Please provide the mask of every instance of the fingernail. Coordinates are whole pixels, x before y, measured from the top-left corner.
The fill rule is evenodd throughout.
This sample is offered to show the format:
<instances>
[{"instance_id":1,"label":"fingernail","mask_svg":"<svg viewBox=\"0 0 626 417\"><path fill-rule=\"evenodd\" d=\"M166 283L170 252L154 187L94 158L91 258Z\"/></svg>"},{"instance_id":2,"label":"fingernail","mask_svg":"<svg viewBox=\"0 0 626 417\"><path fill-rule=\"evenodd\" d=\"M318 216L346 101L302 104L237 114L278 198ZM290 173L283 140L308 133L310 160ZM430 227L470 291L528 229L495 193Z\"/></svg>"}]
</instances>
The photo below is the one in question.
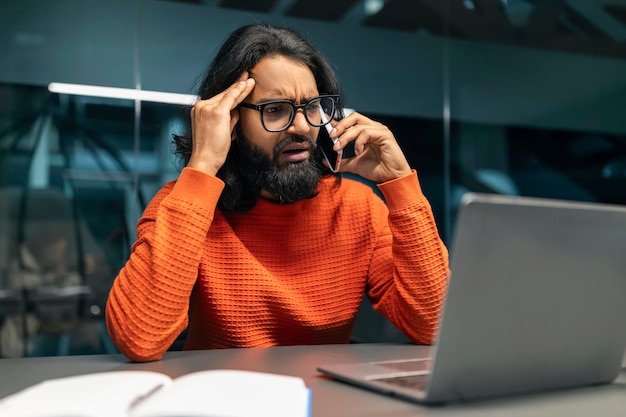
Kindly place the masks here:
<instances>
[{"instance_id":1,"label":"fingernail","mask_svg":"<svg viewBox=\"0 0 626 417\"><path fill-rule=\"evenodd\" d=\"M249 86L250 85L254 83L254 79L252 78L248 78L246 82Z\"/></svg>"}]
</instances>

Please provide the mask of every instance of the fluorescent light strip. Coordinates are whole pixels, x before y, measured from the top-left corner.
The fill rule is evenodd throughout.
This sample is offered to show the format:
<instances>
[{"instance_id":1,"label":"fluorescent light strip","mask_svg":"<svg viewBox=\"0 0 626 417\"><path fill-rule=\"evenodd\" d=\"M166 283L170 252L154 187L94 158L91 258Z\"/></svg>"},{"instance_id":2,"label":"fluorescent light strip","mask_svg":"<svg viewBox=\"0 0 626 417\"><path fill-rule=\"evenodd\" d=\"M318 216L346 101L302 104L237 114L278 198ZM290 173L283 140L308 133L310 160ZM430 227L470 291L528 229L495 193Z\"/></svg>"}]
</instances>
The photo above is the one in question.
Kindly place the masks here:
<instances>
[{"instance_id":1,"label":"fluorescent light strip","mask_svg":"<svg viewBox=\"0 0 626 417\"><path fill-rule=\"evenodd\" d=\"M132 89L86 85L62 83L53 82L48 85L48 90L53 93L76 95L111 98L120 99L137 100L163 103L185 105L193 105L199 98L194 95Z\"/></svg>"}]
</instances>

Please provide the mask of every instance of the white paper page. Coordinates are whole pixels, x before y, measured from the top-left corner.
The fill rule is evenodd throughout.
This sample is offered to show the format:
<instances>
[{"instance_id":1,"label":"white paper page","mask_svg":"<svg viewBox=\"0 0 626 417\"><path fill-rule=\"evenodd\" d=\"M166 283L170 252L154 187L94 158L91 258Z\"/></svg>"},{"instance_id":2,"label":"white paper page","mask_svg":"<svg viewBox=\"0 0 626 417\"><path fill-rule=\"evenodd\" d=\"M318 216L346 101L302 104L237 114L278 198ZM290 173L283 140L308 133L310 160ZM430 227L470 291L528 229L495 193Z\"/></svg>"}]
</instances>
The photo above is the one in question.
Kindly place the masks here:
<instances>
[{"instance_id":1,"label":"white paper page","mask_svg":"<svg viewBox=\"0 0 626 417\"><path fill-rule=\"evenodd\" d=\"M310 412L310 392L301 378L274 374L232 370L211 370L191 373L175 379L173 384L157 393L153 397L137 406L131 413L132 417L170 417L174 416L197 417L307 417Z\"/></svg>"},{"instance_id":2,"label":"white paper page","mask_svg":"<svg viewBox=\"0 0 626 417\"><path fill-rule=\"evenodd\" d=\"M159 387L171 384L171 379L167 376L159 373L140 371L115 371L111 372L96 373L50 380L40 383L0 400L0 416L5 417L125 417L130 405L138 398L150 394Z\"/></svg>"}]
</instances>

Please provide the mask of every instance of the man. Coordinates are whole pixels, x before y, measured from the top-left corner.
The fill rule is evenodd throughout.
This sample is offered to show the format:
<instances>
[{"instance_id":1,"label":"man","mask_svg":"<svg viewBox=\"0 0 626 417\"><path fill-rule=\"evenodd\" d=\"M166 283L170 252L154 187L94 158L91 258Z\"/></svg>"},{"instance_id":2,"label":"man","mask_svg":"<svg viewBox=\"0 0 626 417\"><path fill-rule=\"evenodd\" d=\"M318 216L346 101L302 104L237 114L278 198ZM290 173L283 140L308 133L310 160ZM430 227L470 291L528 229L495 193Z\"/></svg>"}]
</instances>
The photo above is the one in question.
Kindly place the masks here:
<instances>
[{"instance_id":1,"label":"man","mask_svg":"<svg viewBox=\"0 0 626 417\"><path fill-rule=\"evenodd\" d=\"M431 343L435 332L447 283L448 269L447 251L438 234L430 206L422 193L417 179L389 128L355 112L344 118L338 80L326 60L312 44L291 29L264 24L254 24L235 30L220 48L199 89L200 100L191 109L191 135L174 137L178 151L186 164L177 181L165 185L149 204L138 224L138 235L129 260L114 282L106 310L109 333L120 350L133 361L159 360L182 331L188 327L185 349L198 349L348 342L363 293L367 292L373 306L416 343ZM356 156L343 161L340 169L377 182L387 205L366 185L331 173L316 143L321 129L329 122L336 152L353 142Z\"/></svg>"}]
</instances>

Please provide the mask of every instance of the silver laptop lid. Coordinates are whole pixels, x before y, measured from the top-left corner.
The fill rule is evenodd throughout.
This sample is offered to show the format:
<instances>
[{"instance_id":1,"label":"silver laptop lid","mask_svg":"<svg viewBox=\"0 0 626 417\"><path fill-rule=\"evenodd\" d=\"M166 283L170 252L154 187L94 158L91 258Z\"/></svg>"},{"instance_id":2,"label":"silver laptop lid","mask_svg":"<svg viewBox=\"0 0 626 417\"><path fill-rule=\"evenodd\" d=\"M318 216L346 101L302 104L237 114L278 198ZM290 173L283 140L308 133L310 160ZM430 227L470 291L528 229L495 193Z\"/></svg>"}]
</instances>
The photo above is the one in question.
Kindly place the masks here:
<instances>
[{"instance_id":1,"label":"silver laptop lid","mask_svg":"<svg viewBox=\"0 0 626 417\"><path fill-rule=\"evenodd\" d=\"M428 401L457 401L610 382L619 374L626 343L626 208L619 206L470 193L463 198L451 251L451 278L439 333L428 395Z\"/></svg>"}]
</instances>

